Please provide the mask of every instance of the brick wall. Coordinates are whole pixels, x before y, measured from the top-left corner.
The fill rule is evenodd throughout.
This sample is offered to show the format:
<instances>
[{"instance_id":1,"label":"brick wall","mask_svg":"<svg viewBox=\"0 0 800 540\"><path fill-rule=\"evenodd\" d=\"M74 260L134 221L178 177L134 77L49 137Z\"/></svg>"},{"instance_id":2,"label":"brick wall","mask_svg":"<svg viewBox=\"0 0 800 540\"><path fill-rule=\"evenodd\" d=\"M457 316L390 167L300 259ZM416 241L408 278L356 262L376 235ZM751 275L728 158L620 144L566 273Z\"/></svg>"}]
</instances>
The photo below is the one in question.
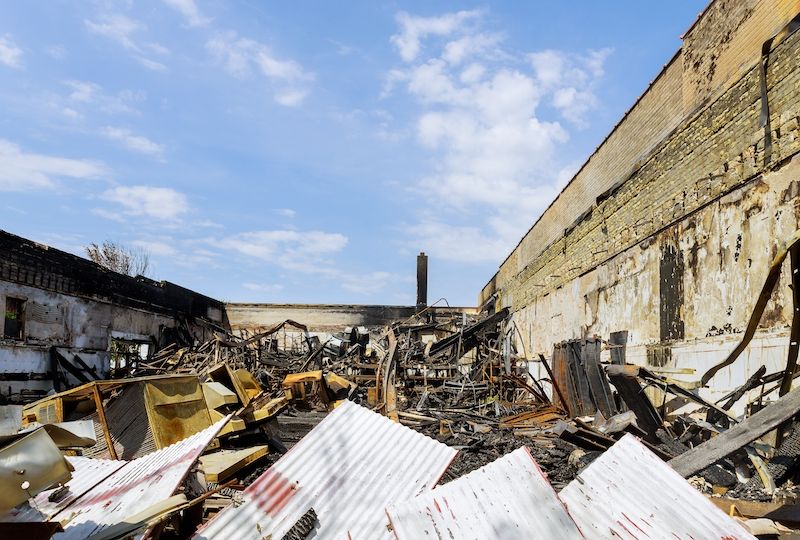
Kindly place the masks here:
<instances>
[{"instance_id":1,"label":"brick wall","mask_svg":"<svg viewBox=\"0 0 800 540\"><path fill-rule=\"evenodd\" d=\"M496 292L499 298L497 305L521 309L711 202L800 150L797 125L800 99L800 34L794 33L775 46L770 54L767 77L773 148L769 164L764 159L764 129L758 124L761 107L758 63L762 43L786 24L799 9L797 1L750 0L726 7L728 2L721 0L712 3L685 36L684 46L642 97L518 245L481 293L481 304Z\"/></svg>"}]
</instances>

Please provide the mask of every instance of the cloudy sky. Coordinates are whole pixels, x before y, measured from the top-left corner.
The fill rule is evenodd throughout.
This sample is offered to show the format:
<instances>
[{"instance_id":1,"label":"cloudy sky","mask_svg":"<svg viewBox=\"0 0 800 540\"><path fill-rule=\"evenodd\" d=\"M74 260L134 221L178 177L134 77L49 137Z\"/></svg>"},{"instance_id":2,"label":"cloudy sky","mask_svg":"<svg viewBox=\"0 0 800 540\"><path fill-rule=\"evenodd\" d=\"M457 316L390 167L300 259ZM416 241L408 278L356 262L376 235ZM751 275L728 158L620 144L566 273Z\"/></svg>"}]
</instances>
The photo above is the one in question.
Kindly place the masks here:
<instances>
[{"instance_id":1,"label":"cloudy sky","mask_svg":"<svg viewBox=\"0 0 800 540\"><path fill-rule=\"evenodd\" d=\"M227 301L411 304L415 297L415 254L424 249L430 256L429 301L444 297L453 305L475 305L477 294L519 239L679 47L680 38L705 3L694 0L679 2L406 2L370 0L281 2L202 0L37 1L7 3L0 18L0 228L80 255L87 244L109 239L150 251L153 275Z\"/></svg>"}]
</instances>

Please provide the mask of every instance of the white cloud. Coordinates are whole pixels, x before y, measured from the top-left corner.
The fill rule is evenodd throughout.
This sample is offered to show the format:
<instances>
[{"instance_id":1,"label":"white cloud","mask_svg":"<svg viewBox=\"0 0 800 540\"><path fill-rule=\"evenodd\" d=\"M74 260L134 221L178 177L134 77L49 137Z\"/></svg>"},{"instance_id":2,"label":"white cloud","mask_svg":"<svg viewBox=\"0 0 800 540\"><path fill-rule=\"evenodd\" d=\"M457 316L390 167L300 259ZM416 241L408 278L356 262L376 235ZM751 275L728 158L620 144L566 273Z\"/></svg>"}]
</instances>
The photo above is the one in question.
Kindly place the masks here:
<instances>
[{"instance_id":1,"label":"white cloud","mask_svg":"<svg viewBox=\"0 0 800 540\"><path fill-rule=\"evenodd\" d=\"M411 246L422 247L439 257L462 262L500 262L563 186L565 171L574 172L574 164L562 164L558 149L569 140L569 132L558 119L544 120L539 110L543 103L551 105L566 121L581 126L588 112L598 104L593 90L610 50L590 51L582 56L550 50L518 57L504 50L500 34L481 31L482 12L461 12L423 19L402 13L397 17L401 32L391 38L407 67L390 71L384 93L394 92L401 84L420 108L415 120L417 142L431 154L431 171L419 179L414 188L436 202L436 207L423 207L417 222L406 227ZM425 40L428 36L447 37L432 43ZM466 219L464 215L483 217Z\"/></svg>"},{"instance_id":2,"label":"white cloud","mask_svg":"<svg viewBox=\"0 0 800 540\"><path fill-rule=\"evenodd\" d=\"M13 68L20 68L22 65L22 61L23 51L13 41L9 35L0 36L0 63Z\"/></svg>"},{"instance_id":3,"label":"white cloud","mask_svg":"<svg viewBox=\"0 0 800 540\"><path fill-rule=\"evenodd\" d=\"M133 105L147 99L144 93L140 91L124 90L115 95L106 94L100 85L89 81L67 80L62 83L69 88L69 92L65 99L64 107L70 109L79 114L76 108L86 108L92 111L99 111L109 114L117 114L121 113L132 114L138 114L138 110ZM71 113L64 111L67 116Z\"/></svg>"},{"instance_id":4,"label":"white cloud","mask_svg":"<svg viewBox=\"0 0 800 540\"><path fill-rule=\"evenodd\" d=\"M67 51L65 47L60 44L56 44L58 45L53 45L46 47L45 51L48 55L54 59L58 60L63 59L67 55Z\"/></svg>"},{"instance_id":5,"label":"white cloud","mask_svg":"<svg viewBox=\"0 0 800 540\"><path fill-rule=\"evenodd\" d=\"M72 91L69 95L70 100L82 103L90 103L94 101L100 90L100 86L91 82L70 80L63 83L72 89Z\"/></svg>"},{"instance_id":6,"label":"white cloud","mask_svg":"<svg viewBox=\"0 0 800 540\"><path fill-rule=\"evenodd\" d=\"M121 186L106 191L101 195L102 199L120 205L119 211L123 214L130 216L138 216L167 221L179 219L182 215L189 211L189 206L187 198L184 194L170 188L136 185L138 186ZM115 213L107 209L102 209L106 217Z\"/></svg>"},{"instance_id":7,"label":"white cloud","mask_svg":"<svg viewBox=\"0 0 800 540\"><path fill-rule=\"evenodd\" d=\"M274 96L275 101L279 104L288 107L294 107L300 105L307 96L309 92L306 90L288 90L290 91L277 92Z\"/></svg>"},{"instance_id":8,"label":"white cloud","mask_svg":"<svg viewBox=\"0 0 800 540\"><path fill-rule=\"evenodd\" d=\"M98 21L84 20L84 24L88 30L95 34L102 36L117 42L126 49L138 52L141 50L133 38L134 34L144 29L143 25L137 21L122 15L111 15L102 18Z\"/></svg>"},{"instance_id":9,"label":"white cloud","mask_svg":"<svg viewBox=\"0 0 800 540\"><path fill-rule=\"evenodd\" d=\"M294 218L296 215L296 211L292 209L288 208L280 208L282 209L277 209L277 213L282 216L290 218Z\"/></svg>"},{"instance_id":10,"label":"white cloud","mask_svg":"<svg viewBox=\"0 0 800 540\"><path fill-rule=\"evenodd\" d=\"M82 117L82 115L77 111L76 110L69 107L64 107L61 109L61 113L65 116L72 119L77 119Z\"/></svg>"},{"instance_id":11,"label":"white cloud","mask_svg":"<svg viewBox=\"0 0 800 540\"><path fill-rule=\"evenodd\" d=\"M553 50L547 50L531 54L529 58L538 83L551 94L551 104L568 120L579 127L585 127L587 123L585 118L587 112L596 107L597 101L594 91L597 81L604 73L604 63L612 51L609 47L599 50L591 50L583 55L572 54Z\"/></svg>"},{"instance_id":12,"label":"white cloud","mask_svg":"<svg viewBox=\"0 0 800 540\"><path fill-rule=\"evenodd\" d=\"M160 158L163 157L164 147L143 136L137 135L126 129L108 126L102 129L101 132L103 136L120 143L126 148L132 151Z\"/></svg>"},{"instance_id":13,"label":"white cloud","mask_svg":"<svg viewBox=\"0 0 800 540\"><path fill-rule=\"evenodd\" d=\"M375 294L383 290L392 282L408 281L408 278L384 271L375 271L363 273L346 272L338 268L332 257L343 250L348 243L348 239L344 234L319 231L299 231L282 229L245 232L224 238L209 239L208 243L219 249L234 251L246 256L295 272L312 275L330 282L348 292L364 295ZM259 292L275 292L283 288L279 285L254 283L244 283L245 288Z\"/></svg>"},{"instance_id":14,"label":"white cloud","mask_svg":"<svg viewBox=\"0 0 800 540\"><path fill-rule=\"evenodd\" d=\"M166 47L158 43L152 42L144 44L144 48L161 56L165 56L170 54L170 50Z\"/></svg>"},{"instance_id":15,"label":"white cloud","mask_svg":"<svg viewBox=\"0 0 800 540\"><path fill-rule=\"evenodd\" d=\"M92 179L99 179L108 175L108 171L102 163L89 160L73 159L42 154L26 153L15 144L9 141L0 139L0 191L27 191L57 187L57 178Z\"/></svg>"},{"instance_id":16,"label":"white cloud","mask_svg":"<svg viewBox=\"0 0 800 540\"><path fill-rule=\"evenodd\" d=\"M486 262L501 261L507 254L508 247L507 240L492 232L488 233L478 226L464 226L452 225L436 220L426 220L419 223L409 226L407 230L415 238L416 245L423 246L427 253L435 254L445 259L472 264Z\"/></svg>"},{"instance_id":17,"label":"white cloud","mask_svg":"<svg viewBox=\"0 0 800 540\"><path fill-rule=\"evenodd\" d=\"M471 11L461 11L436 17L416 17L402 11L395 16L400 28L400 33L392 36L391 41L397 48L403 60L410 62L416 59L421 49L421 40L429 36L447 36L462 28L464 24L479 17L482 13L477 10Z\"/></svg>"},{"instance_id":18,"label":"white cloud","mask_svg":"<svg viewBox=\"0 0 800 540\"><path fill-rule=\"evenodd\" d=\"M260 283L247 282L242 285L245 289L256 292L263 293L275 293L279 292L284 289L284 286L280 284Z\"/></svg>"},{"instance_id":19,"label":"white cloud","mask_svg":"<svg viewBox=\"0 0 800 540\"><path fill-rule=\"evenodd\" d=\"M219 229L225 229L224 225L221 224L209 219L203 219L192 222L192 227L212 228Z\"/></svg>"},{"instance_id":20,"label":"white cloud","mask_svg":"<svg viewBox=\"0 0 800 540\"><path fill-rule=\"evenodd\" d=\"M343 273L337 278L340 283L342 288L350 293L362 295L371 295L379 293L383 290L392 282L396 282L400 280L397 275L389 272L379 271L375 271L363 274L353 274Z\"/></svg>"},{"instance_id":21,"label":"white cloud","mask_svg":"<svg viewBox=\"0 0 800 540\"><path fill-rule=\"evenodd\" d=\"M283 268L311 274L329 274L333 271L333 264L328 257L342 250L348 242L347 237L339 233L333 233L318 231L268 230L241 233L221 240L210 240L212 244L219 248L235 251L247 256L273 263Z\"/></svg>"},{"instance_id":22,"label":"white cloud","mask_svg":"<svg viewBox=\"0 0 800 540\"><path fill-rule=\"evenodd\" d=\"M473 56L498 53L497 47L503 37L498 34L491 34L480 33L463 36L446 44L441 57L450 64L460 64L466 58Z\"/></svg>"},{"instance_id":23,"label":"white cloud","mask_svg":"<svg viewBox=\"0 0 800 540\"><path fill-rule=\"evenodd\" d=\"M222 65L229 74L239 78L246 78L255 72L261 75L271 83L274 100L281 105L291 107L299 105L307 97L311 83L314 79L314 75L306 70L295 60L277 58L267 46L254 40L238 37L236 32L220 32L207 42L207 48L216 62Z\"/></svg>"},{"instance_id":24,"label":"white cloud","mask_svg":"<svg viewBox=\"0 0 800 540\"><path fill-rule=\"evenodd\" d=\"M120 14L113 14L102 17L98 21L84 20L85 27L91 32L116 42L131 53L133 58L142 66L152 71L166 71L167 67L161 63L145 57L145 49L163 55L169 52L167 48L157 43L150 43L140 44L135 35L144 32L147 28L138 21Z\"/></svg>"},{"instance_id":25,"label":"white cloud","mask_svg":"<svg viewBox=\"0 0 800 540\"><path fill-rule=\"evenodd\" d=\"M144 67L152 71L162 72L166 72L168 70L167 66L162 63L140 56L136 56L135 59Z\"/></svg>"},{"instance_id":26,"label":"white cloud","mask_svg":"<svg viewBox=\"0 0 800 540\"><path fill-rule=\"evenodd\" d=\"M139 239L131 242L132 245L139 247L151 254L159 256L171 257L178 253L172 245L160 240L153 240Z\"/></svg>"},{"instance_id":27,"label":"white cloud","mask_svg":"<svg viewBox=\"0 0 800 540\"><path fill-rule=\"evenodd\" d=\"M187 21L187 25L195 27L200 26L205 26L210 23L211 20L202 15L194 0L164 0L165 4L179 12Z\"/></svg>"}]
</instances>

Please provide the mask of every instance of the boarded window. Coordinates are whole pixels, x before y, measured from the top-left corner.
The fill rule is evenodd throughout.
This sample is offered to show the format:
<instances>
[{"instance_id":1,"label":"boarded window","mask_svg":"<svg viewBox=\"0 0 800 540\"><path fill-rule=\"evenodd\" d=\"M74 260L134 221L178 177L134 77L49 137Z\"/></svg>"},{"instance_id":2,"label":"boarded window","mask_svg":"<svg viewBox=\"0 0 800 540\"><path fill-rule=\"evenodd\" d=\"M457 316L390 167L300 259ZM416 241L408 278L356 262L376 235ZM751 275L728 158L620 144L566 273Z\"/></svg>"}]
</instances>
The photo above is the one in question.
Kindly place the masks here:
<instances>
[{"instance_id":1,"label":"boarded window","mask_svg":"<svg viewBox=\"0 0 800 540\"><path fill-rule=\"evenodd\" d=\"M9 339L22 340L24 336L24 316L25 300L11 297L7 297L5 304L4 330L3 335L5 339Z\"/></svg>"}]
</instances>

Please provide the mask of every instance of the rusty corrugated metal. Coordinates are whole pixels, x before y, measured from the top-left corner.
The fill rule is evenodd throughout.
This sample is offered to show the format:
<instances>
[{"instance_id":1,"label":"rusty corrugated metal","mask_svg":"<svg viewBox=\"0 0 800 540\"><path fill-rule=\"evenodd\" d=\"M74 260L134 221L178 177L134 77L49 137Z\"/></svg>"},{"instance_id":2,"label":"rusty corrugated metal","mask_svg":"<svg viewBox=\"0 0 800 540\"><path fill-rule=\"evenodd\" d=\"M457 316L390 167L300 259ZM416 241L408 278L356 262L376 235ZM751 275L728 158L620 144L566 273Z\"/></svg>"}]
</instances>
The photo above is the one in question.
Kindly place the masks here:
<instances>
[{"instance_id":1,"label":"rusty corrugated metal","mask_svg":"<svg viewBox=\"0 0 800 540\"><path fill-rule=\"evenodd\" d=\"M531 538L564 539L579 539L583 537L554 490L526 447L522 447L473 472L410 500L391 506L386 510L397 540L436 539L477 539L500 538L507 540L526 540Z\"/></svg>"},{"instance_id":2,"label":"rusty corrugated metal","mask_svg":"<svg viewBox=\"0 0 800 540\"><path fill-rule=\"evenodd\" d=\"M36 522L47 521L95 486L125 465L126 461L107 460L70 456L66 458L74 468L71 479L65 484L69 491L61 498L55 501L49 501L49 497L57 488L44 491L35 497L33 506L27 503L14 509L7 514L0 517L0 521L7 522Z\"/></svg>"},{"instance_id":3,"label":"rusty corrugated metal","mask_svg":"<svg viewBox=\"0 0 800 540\"><path fill-rule=\"evenodd\" d=\"M133 382L122 386L114 397L107 401L104 407L109 432L118 458L122 460L131 460L144 456L158 449L151 430L145 406L143 394L145 386L143 382ZM66 420L93 420L95 427L97 444L84 450L82 455L106 459L111 458L102 424L96 411L89 414L74 412L67 415Z\"/></svg>"},{"instance_id":4,"label":"rusty corrugated metal","mask_svg":"<svg viewBox=\"0 0 800 540\"><path fill-rule=\"evenodd\" d=\"M139 382L122 388L119 395L105 406L105 412L111 437L115 448L116 454L119 459L132 460L142 457L158 449L153 434L149 421L144 401L145 382Z\"/></svg>"},{"instance_id":5,"label":"rusty corrugated metal","mask_svg":"<svg viewBox=\"0 0 800 540\"><path fill-rule=\"evenodd\" d=\"M94 534L171 496L180 484L195 461L229 419L228 416L208 428L171 446L129 462L90 490L72 504L57 514L54 519L63 522L68 521L64 532L53 536L59 540L82 539Z\"/></svg>"},{"instance_id":6,"label":"rusty corrugated metal","mask_svg":"<svg viewBox=\"0 0 800 540\"><path fill-rule=\"evenodd\" d=\"M657 538L749 540L755 539L743 526L723 512L665 463L651 452L632 435L628 434L595 460L559 493L570 514L587 538L615 540L624 539L652 539Z\"/></svg>"},{"instance_id":7,"label":"rusty corrugated metal","mask_svg":"<svg viewBox=\"0 0 800 540\"><path fill-rule=\"evenodd\" d=\"M246 502L240 506L226 508L198 532L197 539L247 539L260 540L266 537L281 538L311 506L318 516L318 526L309 538L352 538L356 540L372 540L390 536L385 508L390 503L411 498L432 488L455 456L456 450L351 402L345 401L340 405L249 487L244 492Z\"/></svg>"}]
</instances>

